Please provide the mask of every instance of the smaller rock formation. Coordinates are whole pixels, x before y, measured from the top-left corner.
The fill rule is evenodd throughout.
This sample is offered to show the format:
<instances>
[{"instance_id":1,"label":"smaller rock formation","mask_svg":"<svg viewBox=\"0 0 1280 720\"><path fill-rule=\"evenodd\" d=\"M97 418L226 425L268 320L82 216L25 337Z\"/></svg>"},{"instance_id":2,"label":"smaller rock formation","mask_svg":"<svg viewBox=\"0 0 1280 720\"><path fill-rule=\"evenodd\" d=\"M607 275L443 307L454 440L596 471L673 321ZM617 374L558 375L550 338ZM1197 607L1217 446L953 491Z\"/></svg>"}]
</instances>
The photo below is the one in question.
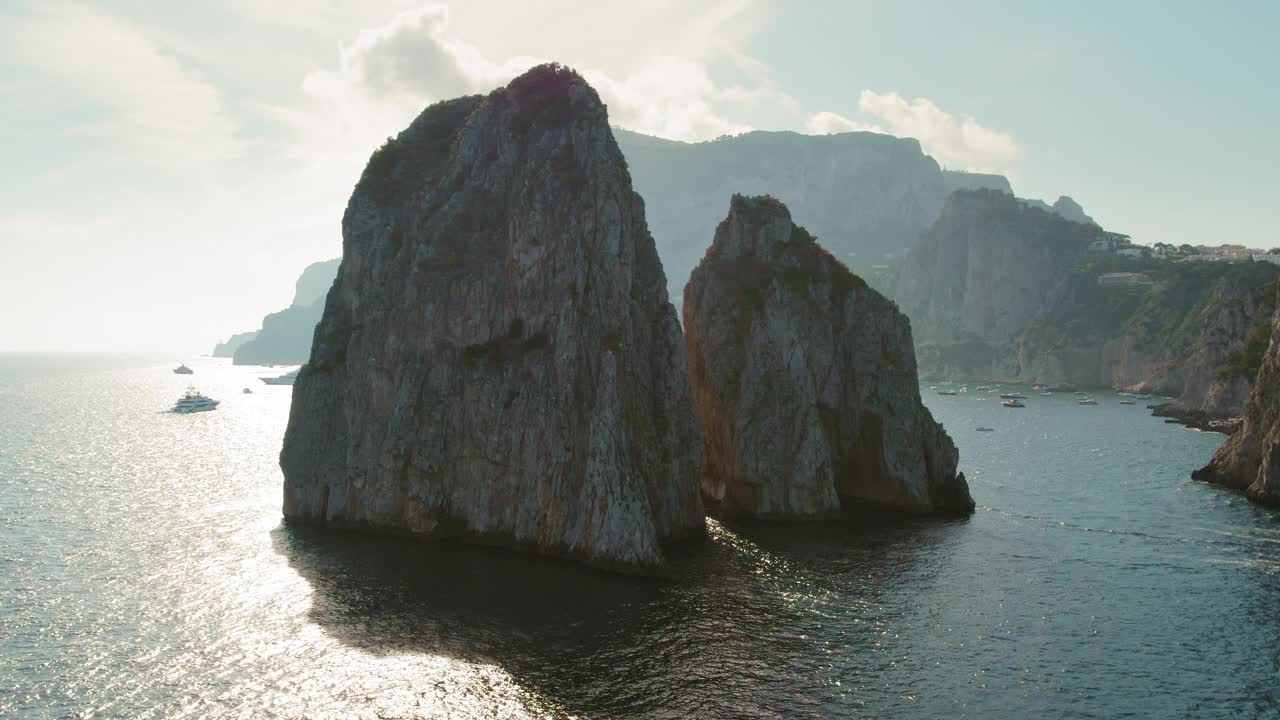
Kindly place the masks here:
<instances>
[{"instance_id":1,"label":"smaller rock formation","mask_svg":"<svg viewBox=\"0 0 1280 720\"><path fill-rule=\"evenodd\" d=\"M711 511L721 516L796 517L828 515L856 507L883 506L918 512L966 514L974 508L964 476L956 472L958 453L951 439L921 403L909 322L894 305L833 258L804 229L793 224L788 209L776 198L734 196L711 246L685 287L683 313L691 379L704 441L701 492Z\"/></svg>"},{"instance_id":2,"label":"smaller rock formation","mask_svg":"<svg viewBox=\"0 0 1280 720\"><path fill-rule=\"evenodd\" d=\"M1193 478L1246 491L1251 501L1280 508L1280 300L1272 322L1270 341L1246 405L1242 425L1217 451L1209 464L1193 473Z\"/></svg>"}]
</instances>

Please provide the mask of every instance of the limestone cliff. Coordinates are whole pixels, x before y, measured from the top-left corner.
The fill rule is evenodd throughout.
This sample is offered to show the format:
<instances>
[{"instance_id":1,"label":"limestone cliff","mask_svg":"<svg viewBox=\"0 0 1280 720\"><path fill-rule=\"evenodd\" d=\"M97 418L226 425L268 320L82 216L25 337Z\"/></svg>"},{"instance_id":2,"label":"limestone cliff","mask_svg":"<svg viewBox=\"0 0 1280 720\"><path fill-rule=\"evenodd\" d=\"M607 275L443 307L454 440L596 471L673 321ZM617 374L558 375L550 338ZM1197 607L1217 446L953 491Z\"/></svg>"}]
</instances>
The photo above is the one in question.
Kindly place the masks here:
<instances>
[{"instance_id":1,"label":"limestone cliff","mask_svg":"<svg viewBox=\"0 0 1280 720\"><path fill-rule=\"evenodd\" d=\"M1216 483L1246 491L1250 499L1261 504L1280 507L1280 304L1269 327L1269 343L1245 407L1241 426L1217 451L1209 464L1192 474L1195 479Z\"/></svg>"},{"instance_id":2,"label":"limestone cliff","mask_svg":"<svg viewBox=\"0 0 1280 720\"><path fill-rule=\"evenodd\" d=\"M291 306L309 306L319 302L323 302L336 277L341 261L340 257L328 260L316 262L309 265L302 272L295 284L295 293Z\"/></svg>"},{"instance_id":3,"label":"limestone cliff","mask_svg":"<svg viewBox=\"0 0 1280 720\"><path fill-rule=\"evenodd\" d=\"M541 65L491 93L434 104L372 156L343 215L344 257L306 364L297 379L281 460L285 478L283 514L291 521L436 537L450 536L562 555L609 567L648 568L663 562L663 544L706 533L697 485L701 443L693 408L681 333L646 219L596 93L573 71Z\"/></svg>"},{"instance_id":4,"label":"limestone cliff","mask_svg":"<svg viewBox=\"0 0 1280 720\"><path fill-rule=\"evenodd\" d=\"M262 327L253 338L240 346L233 355L233 363L239 365L302 364L310 354L312 338L323 311L323 301L318 301L308 305L295 305L263 317Z\"/></svg>"},{"instance_id":5,"label":"limestone cliff","mask_svg":"<svg viewBox=\"0 0 1280 720\"><path fill-rule=\"evenodd\" d=\"M883 506L918 512L967 513L974 509L963 474L956 473L958 454L952 441L921 403L909 324L896 307L832 257L803 229L793 224L787 208L775 198L734 196L711 246L685 287L683 313L692 384L704 439L702 490L707 505L722 516L788 517L825 515L856 507Z\"/></svg>"},{"instance_id":6,"label":"limestone cliff","mask_svg":"<svg viewBox=\"0 0 1280 720\"><path fill-rule=\"evenodd\" d=\"M341 259L333 259L314 263L306 267L296 282L293 302L288 308L265 316L260 330L235 336L249 336L230 351L234 364L298 364L305 362L310 353L314 331L323 311L325 296L332 285Z\"/></svg>"},{"instance_id":7,"label":"limestone cliff","mask_svg":"<svg viewBox=\"0 0 1280 720\"><path fill-rule=\"evenodd\" d=\"M1124 257L1090 248L1107 233L1095 225L1076 223L993 191L954 193L939 219L912 249L900 268L895 298L912 322L923 377L1115 387L1178 396L1188 407L1223 416L1238 412L1248 392L1250 374L1258 366L1241 357L1260 324L1267 324L1275 304L1269 288L1280 269L1264 263L1184 263ZM1125 273L1134 283L1104 286L1099 279L1108 273Z\"/></svg>"},{"instance_id":8,"label":"limestone cliff","mask_svg":"<svg viewBox=\"0 0 1280 720\"><path fill-rule=\"evenodd\" d=\"M232 358L237 350L245 344L253 340L259 331L248 331L234 334L225 341L217 343L211 353L212 357L228 358Z\"/></svg>"},{"instance_id":9,"label":"limestone cliff","mask_svg":"<svg viewBox=\"0 0 1280 720\"><path fill-rule=\"evenodd\" d=\"M894 261L938 215L951 188L935 160L923 153L917 140L863 132L816 136L787 132L757 132L700 143L682 143L615 129L638 190L645 198L651 227L670 279L673 298L679 294L723 216L725 199L735 193L777 196L806 221L834 255L857 271L865 272Z\"/></svg>"}]
</instances>

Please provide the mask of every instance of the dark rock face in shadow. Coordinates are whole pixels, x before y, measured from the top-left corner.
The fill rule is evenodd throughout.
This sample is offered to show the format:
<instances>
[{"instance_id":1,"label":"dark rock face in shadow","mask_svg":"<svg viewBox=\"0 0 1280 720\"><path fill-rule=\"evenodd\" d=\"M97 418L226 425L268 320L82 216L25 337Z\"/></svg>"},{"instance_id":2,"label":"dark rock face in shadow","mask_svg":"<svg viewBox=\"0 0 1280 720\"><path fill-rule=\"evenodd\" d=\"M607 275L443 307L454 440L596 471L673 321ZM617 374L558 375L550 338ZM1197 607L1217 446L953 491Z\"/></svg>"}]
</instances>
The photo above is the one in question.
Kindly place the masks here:
<instances>
[{"instance_id":1,"label":"dark rock face in shadow","mask_svg":"<svg viewBox=\"0 0 1280 720\"><path fill-rule=\"evenodd\" d=\"M1280 508L1280 299L1272 323L1269 344L1245 407L1243 423L1217 451L1209 464L1193 473L1193 478L1245 491L1250 499L1259 504ZM1280 296L1280 283L1276 290Z\"/></svg>"},{"instance_id":2,"label":"dark rock face in shadow","mask_svg":"<svg viewBox=\"0 0 1280 720\"><path fill-rule=\"evenodd\" d=\"M859 695L831 681L831 654L856 667L841 670L841 676L874 671L880 626L875 619L880 592L898 585L923 553L945 552L956 523L869 517L857 520L790 524L712 526L713 542L686 546L671 552L671 577L659 579L612 575L556 560L458 544L426 543L286 525L271 533L276 550L315 588L309 618L342 643L373 654L422 653L497 666L562 717L619 718L679 718L732 717L821 718L846 715L861 705ZM815 645L815 624L838 623L844 630L839 648Z\"/></svg>"}]
</instances>

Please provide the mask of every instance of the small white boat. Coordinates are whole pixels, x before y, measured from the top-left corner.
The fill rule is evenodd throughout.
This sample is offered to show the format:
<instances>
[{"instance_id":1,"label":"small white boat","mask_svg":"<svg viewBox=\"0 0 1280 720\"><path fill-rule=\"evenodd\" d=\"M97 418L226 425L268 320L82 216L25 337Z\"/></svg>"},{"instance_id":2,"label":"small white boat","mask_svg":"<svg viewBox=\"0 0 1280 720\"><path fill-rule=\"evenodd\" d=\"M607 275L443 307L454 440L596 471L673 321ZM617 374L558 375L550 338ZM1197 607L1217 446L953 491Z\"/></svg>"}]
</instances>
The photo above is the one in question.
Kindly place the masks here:
<instances>
[{"instance_id":1,"label":"small white boat","mask_svg":"<svg viewBox=\"0 0 1280 720\"><path fill-rule=\"evenodd\" d=\"M1027 396L1016 393L1008 393L999 395L1002 399L1015 400L1019 400L1026 399Z\"/></svg>"},{"instance_id":2,"label":"small white boat","mask_svg":"<svg viewBox=\"0 0 1280 720\"><path fill-rule=\"evenodd\" d=\"M979 426L975 428L977 432L993 432L994 428Z\"/></svg>"},{"instance_id":3,"label":"small white boat","mask_svg":"<svg viewBox=\"0 0 1280 720\"><path fill-rule=\"evenodd\" d=\"M1126 399L1127 400L1121 400L1120 399L1119 404L1124 405L1135 405L1135 401Z\"/></svg>"},{"instance_id":4,"label":"small white boat","mask_svg":"<svg viewBox=\"0 0 1280 720\"><path fill-rule=\"evenodd\" d=\"M192 369L188 367L184 364L180 364L178 367L173 369L173 373L178 374L189 375L195 373Z\"/></svg>"},{"instance_id":5,"label":"small white boat","mask_svg":"<svg viewBox=\"0 0 1280 720\"><path fill-rule=\"evenodd\" d=\"M253 392L251 388L245 387L242 391L243 394L252 394L252 391Z\"/></svg>"},{"instance_id":6,"label":"small white boat","mask_svg":"<svg viewBox=\"0 0 1280 720\"><path fill-rule=\"evenodd\" d=\"M1076 404L1081 405L1098 405L1098 403L1095 399L1091 398L1084 398L1076 401Z\"/></svg>"},{"instance_id":7,"label":"small white boat","mask_svg":"<svg viewBox=\"0 0 1280 720\"><path fill-rule=\"evenodd\" d=\"M938 395L949 396L953 396L959 394L955 391L947 390L940 390L936 392Z\"/></svg>"},{"instance_id":8,"label":"small white boat","mask_svg":"<svg viewBox=\"0 0 1280 720\"><path fill-rule=\"evenodd\" d=\"M1040 395L1043 396L1052 396L1052 393L1050 392L1041 392Z\"/></svg>"},{"instance_id":9,"label":"small white boat","mask_svg":"<svg viewBox=\"0 0 1280 720\"><path fill-rule=\"evenodd\" d=\"M1011 399L1002 401L1001 406L1008 408L1024 408L1025 404L1016 399Z\"/></svg>"},{"instance_id":10,"label":"small white boat","mask_svg":"<svg viewBox=\"0 0 1280 720\"><path fill-rule=\"evenodd\" d=\"M260 378L263 383L270 385L294 385L300 369L296 369L277 377L265 378Z\"/></svg>"},{"instance_id":11,"label":"small white boat","mask_svg":"<svg viewBox=\"0 0 1280 720\"><path fill-rule=\"evenodd\" d=\"M215 410L221 401L214 400L200 393L193 387L189 387L184 395L174 405L170 412L182 414L210 411Z\"/></svg>"}]
</instances>

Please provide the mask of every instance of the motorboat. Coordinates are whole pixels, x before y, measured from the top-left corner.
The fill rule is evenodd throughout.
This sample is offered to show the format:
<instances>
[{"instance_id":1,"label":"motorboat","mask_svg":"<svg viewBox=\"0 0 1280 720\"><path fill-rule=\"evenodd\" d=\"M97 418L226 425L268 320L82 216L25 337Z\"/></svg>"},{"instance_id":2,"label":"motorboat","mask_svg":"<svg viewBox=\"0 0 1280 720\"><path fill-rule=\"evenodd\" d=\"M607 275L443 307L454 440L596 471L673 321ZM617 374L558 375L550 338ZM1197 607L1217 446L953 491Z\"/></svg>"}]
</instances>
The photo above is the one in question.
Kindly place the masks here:
<instances>
[{"instance_id":1,"label":"motorboat","mask_svg":"<svg viewBox=\"0 0 1280 720\"><path fill-rule=\"evenodd\" d=\"M173 369L173 373L176 374L187 375L194 374L193 370L184 364L180 364L178 367Z\"/></svg>"},{"instance_id":2,"label":"motorboat","mask_svg":"<svg viewBox=\"0 0 1280 720\"><path fill-rule=\"evenodd\" d=\"M1016 399L1011 399L1002 401L1001 406L1008 408L1024 408L1025 404Z\"/></svg>"},{"instance_id":3,"label":"motorboat","mask_svg":"<svg viewBox=\"0 0 1280 720\"><path fill-rule=\"evenodd\" d=\"M184 395L178 400L170 411L174 413L185 414L215 410L221 401L214 400L200 393L193 387L189 387Z\"/></svg>"},{"instance_id":4,"label":"motorboat","mask_svg":"<svg viewBox=\"0 0 1280 720\"><path fill-rule=\"evenodd\" d=\"M999 398L1010 400L1021 400L1026 399L1026 396L1021 394L1015 393L1008 393L1006 394L1001 394Z\"/></svg>"},{"instance_id":5,"label":"motorboat","mask_svg":"<svg viewBox=\"0 0 1280 720\"><path fill-rule=\"evenodd\" d=\"M1076 401L1076 404L1081 405L1098 405L1098 402L1094 399L1090 397L1085 397L1087 398L1080 399Z\"/></svg>"},{"instance_id":6,"label":"motorboat","mask_svg":"<svg viewBox=\"0 0 1280 720\"><path fill-rule=\"evenodd\" d=\"M243 394L252 394L252 389L248 387L244 387L242 391Z\"/></svg>"},{"instance_id":7,"label":"motorboat","mask_svg":"<svg viewBox=\"0 0 1280 720\"><path fill-rule=\"evenodd\" d=\"M958 394L956 391L948 390L938 390L937 393L938 395L949 396L954 396Z\"/></svg>"},{"instance_id":8,"label":"motorboat","mask_svg":"<svg viewBox=\"0 0 1280 720\"><path fill-rule=\"evenodd\" d=\"M1126 399L1127 400L1121 400L1120 399L1119 404L1124 405L1135 405L1135 401Z\"/></svg>"},{"instance_id":9,"label":"motorboat","mask_svg":"<svg viewBox=\"0 0 1280 720\"><path fill-rule=\"evenodd\" d=\"M270 385L293 385L296 380L300 369L295 369L282 375L275 377L266 377L260 378L263 383Z\"/></svg>"},{"instance_id":10,"label":"motorboat","mask_svg":"<svg viewBox=\"0 0 1280 720\"><path fill-rule=\"evenodd\" d=\"M977 432L993 432L994 428L979 426L975 428Z\"/></svg>"}]
</instances>

